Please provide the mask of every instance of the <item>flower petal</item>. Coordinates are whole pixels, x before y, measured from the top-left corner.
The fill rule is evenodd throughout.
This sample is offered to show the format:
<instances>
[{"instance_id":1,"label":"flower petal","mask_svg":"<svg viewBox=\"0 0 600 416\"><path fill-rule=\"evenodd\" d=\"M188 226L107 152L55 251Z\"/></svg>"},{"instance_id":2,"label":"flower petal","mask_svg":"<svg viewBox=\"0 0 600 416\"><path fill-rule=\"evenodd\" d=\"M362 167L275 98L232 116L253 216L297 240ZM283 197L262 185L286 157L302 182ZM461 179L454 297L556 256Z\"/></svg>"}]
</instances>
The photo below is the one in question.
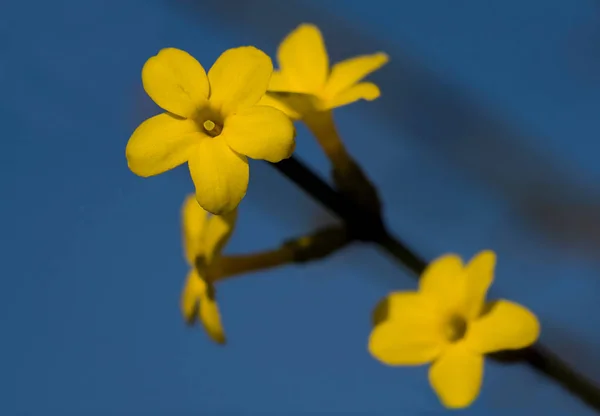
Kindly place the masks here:
<instances>
[{"instance_id":1,"label":"flower petal","mask_svg":"<svg viewBox=\"0 0 600 416\"><path fill-rule=\"evenodd\" d=\"M190 157L189 164L190 171L196 190L196 197L201 207L213 214L220 215L235 209L246 194L249 178L249 167L246 157L236 153L230 148L222 137L218 136L216 138L201 140L198 146Z\"/></svg>"},{"instance_id":2,"label":"flower petal","mask_svg":"<svg viewBox=\"0 0 600 416\"><path fill-rule=\"evenodd\" d=\"M279 101L279 105L273 105L267 101L266 105L272 106L281 110L292 119L298 119L302 118L306 115L316 111L320 111L321 104L321 100L312 94L296 93L284 93L270 92L265 95L265 97L271 97ZM264 102L260 103L264 105Z\"/></svg>"},{"instance_id":3,"label":"flower petal","mask_svg":"<svg viewBox=\"0 0 600 416\"><path fill-rule=\"evenodd\" d=\"M279 64L281 71L286 77L292 92L317 93L324 87L328 75L329 67L329 60L323 39L320 31L315 25L309 24L301 24L284 39L279 47L277 55Z\"/></svg>"},{"instance_id":4,"label":"flower petal","mask_svg":"<svg viewBox=\"0 0 600 416\"><path fill-rule=\"evenodd\" d=\"M182 119L167 113L163 113L144 121L133 133L126 146L126 156L130 170L140 176L147 177L159 174L174 168L186 162L204 135L198 131L196 124L190 120Z\"/></svg>"},{"instance_id":5,"label":"flower petal","mask_svg":"<svg viewBox=\"0 0 600 416\"><path fill-rule=\"evenodd\" d=\"M443 405L449 408L463 408L468 406L475 400L479 393L481 387L483 376L483 368L484 360L482 355L472 353L465 347L463 343L458 343L447 349L432 365L429 372L429 376L430 384L437 394Z\"/></svg>"},{"instance_id":6,"label":"flower petal","mask_svg":"<svg viewBox=\"0 0 600 416\"><path fill-rule=\"evenodd\" d=\"M378 303L374 310L374 324L389 320L404 320L409 316L418 316L427 321L433 321L437 313L436 305L432 299L417 292L397 291L389 294Z\"/></svg>"},{"instance_id":7,"label":"flower petal","mask_svg":"<svg viewBox=\"0 0 600 416\"><path fill-rule=\"evenodd\" d=\"M343 61L333 65L324 93L327 96L332 98L354 85L369 74L375 71L388 62L389 58L387 54L380 52L373 54L360 56Z\"/></svg>"},{"instance_id":8,"label":"flower petal","mask_svg":"<svg viewBox=\"0 0 600 416\"><path fill-rule=\"evenodd\" d=\"M225 344L225 337L223 328L221 322L219 310L215 298L215 291L213 286L205 281L193 267L188 274L185 286L182 293L180 305L184 318L188 324L193 324L198 317L209 336L216 342L221 344Z\"/></svg>"},{"instance_id":9,"label":"flower petal","mask_svg":"<svg viewBox=\"0 0 600 416\"><path fill-rule=\"evenodd\" d=\"M206 246L204 243L208 217L209 213L200 207L194 195L188 195L185 200L182 209L182 232L184 239L184 250L186 254L186 258L189 265L194 266L196 257L205 254Z\"/></svg>"},{"instance_id":10,"label":"flower petal","mask_svg":"<svg viewBox=\"0 0 600 416\"><path fill-rule=\"evenodd\" d=\"M431 361L438 355L445 345L445 340L441 331L440 317L436 312L434 306L429 299L417 293L407 292L394 292L384 299L385 305L381 302L375 309L374 314L375 322L379 321L371 333L369 341L369 351L378 360L389 365L420 365ZM383 313L386 308L385 316L376 316Z\"/></svg>"},{"instance_id":11,"label":"flower petal","mask_svg":"<svg viewBox=\"0 0 600 416\"><path fill-rule=\"evenodd\" d=\"M188 274L184 288L181 295L180 304L181 311L184 318L188 324L193 324L197 316L198 308L198 302L199 302L201 293L205 290L205 284L197 273L195 268L192 268Z\"/></svg>"},{"instance_id":12,"label":"flower petal","mask_svg":"<svg viewBox=\"0 0 600 416\"><path fill-rule=\"evenodd\" d=\"M215 297L215 290L212 284L204 282L206 289L202 292L199 308L199 318L204 328L212 340L220 344L225 344L226 340L218 306Z\"/></svg>"},{"instance_id":13,"label":"flower petal","mask_svg":"<svg viewBox=\"0 0 600 416\"><path fill-rule=\"evenodd\" d=\"M469 347L481 353L489 353L504 350L511 350L524 348L530 346L538 339L540 332L540 325L536 316L526 308L518 304L505 300L492 301L490 310L481 317L470 324L465 340Z\"/></svg>"},{"instance_id":14,"label":"flower petal","mask_svg":"<svg viewBox=\"0 0 600 416\"><path fill-rule=\"evenodd\" d=\"M221 111L223 115L227 115L239 109L255 105L266 92L273 69L271 58L260 50L252 46L245 46L227 50L221 55L210 69L208 74L211 90L210 100L211 106Z\"/></svg>"},{"instance_id":15,"label":"flower petal","mask_svg":"<svg viewBox=\"0 0 600 416\"><path fill-rule=\"evenodd\" d=\"M372 356L379 361L387 365L394 366L402 366L421 365L430 362L437 357L443 348L443 345L433 333L428 333L420 332L417 327L413 327L409 325L401 325L397 322L386 321L373 329L370 336L368 348Z\"/></svg>"},{"instance_id":16,"label":"flower petal","mask_svg":"<svg viewBox=\"0 0 600 416\"><path fill-rule=\"evenodd\" d=\"M380 90L374 83L364 82L352 86L329 99L324 101L321 107L322 110L335 108L350 104L362 99L369 101L372 101L380 96Z\"/></svg>"},{"instance_id":17,"label":"flower petal","mask_svg":"<svg viewBox=\"0 0 600 416\"><path fill-rule=\"evenodd\" d=\"M302 93L304 92L302 88L296 88L293 83L290 82L288 77L282 71L274 70L269 82L268 91L276 92L291 93Z\"/></svg>"},{"instance_id":18,"label":"flower petal","mask_svg":"<svg viewBox=\"0 0 600 416\"><path fill-rule=\"evenodd\" d=\"M227 243L234 229L237 219L237 209L222 215L214 215L209 218L207 222L204 238L205 254L206 262L210 264L214 257L219 255L224 247Z\"/></svg>"},{"instance_id":19,"label":"flower petal","mask_svg":"<svg viewBox=\"0 0 600 416\"><path fill-rule=\"evenodd\" d=\"M494 279L494 270L496 263L496 254L492 251L486 250L479 253L471 259L469 263L465 266L466 277L465 298L467 319L473 319L479 316L484 306L487 292Z\"/></svg>"},{"instance_id":20,"label":"flower petal","mask_svg":"<svg viewBox=\"0 0 600 416\"><path fill-rule=\"evenodd\" d=\"M267 92L260 100L257 105L262 106L269 106L277 109L283 112L290 118L294 120L301 118L301 114L288 104L281 94Z\"/></svg>"},{"instance_id":21,"label":"flower petal","mask_svg":"<svg viewBox=\"0 0 600 416\"><path fill-rule=\"evenodd\" d=\"M274 70L271 76L268 87L268 91L282 91L286 92L290 87L289 83L284 75L281 71Z\"/></svg>"},{"instance_id":22,"label":"flower petal","mask_svg":"<svg viewBox=\"0 0 600 416\"><path fill-rule=\"evenodd\" d=\"M462 312L464 308L465 286L466 275L461 258L454 254L449 254L438 258L431 262L423 273L420 279L419 288L420 293L435 299L440 307L452 313Z\"/></svg>"},{"instance_id":23,"label":"flower petal","mask_svg":"<svg viewBox=\"0 0 600 416\"><path fill-rule=\"evenodd\" d=\"M239 111L227 118L224 126L223 135L228 144L234 151L254 159L260 159L275 163L290 157L295 147L295 131L292 121L281 111L269 106L253 106Z\"/></svg>"},{"instance_id":24,"label":"flower petal","mask_svg":"<svg viewBox=\"0 0 600 416\"><path fill-rule=\"evenodd\" d=\"M144 89L157 105L166 110L182 117L191 117L197 108L206 102L209 92L209 85L206 73L201 64L187 52L174 48L164 48L157 55L148 59L142 70L142 78Z\"/></svg>"}]
</instances>

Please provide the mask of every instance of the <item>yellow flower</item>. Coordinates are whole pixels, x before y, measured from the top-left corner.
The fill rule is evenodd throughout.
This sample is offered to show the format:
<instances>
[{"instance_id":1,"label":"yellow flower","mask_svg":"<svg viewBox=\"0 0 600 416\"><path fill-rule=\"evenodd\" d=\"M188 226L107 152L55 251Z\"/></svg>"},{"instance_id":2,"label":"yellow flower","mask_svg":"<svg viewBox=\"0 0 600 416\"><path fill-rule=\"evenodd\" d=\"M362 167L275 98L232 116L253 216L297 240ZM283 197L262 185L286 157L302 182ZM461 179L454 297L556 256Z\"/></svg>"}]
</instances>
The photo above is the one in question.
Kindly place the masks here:
<instances>
[{"instance_id":1,"label":"yellow flower","mask_svg":"<svg viewBox=\"0 0 600 416\"><path fill-rule=\"evenodd\" d=\"M127 145L126 152L129 168L137 175L147 177L162 173L187 162L195 185L197 202L206 210L214 214L220 214L234 210L246 194L249 178L249 169L247 157L275 162L290 157L295 147L293 123L282 113L271 107L257 104L266 91L273 69L271 59L261 51L251 46L228 49L217 60L207 74L199 62L185 51L173 48L163 49L145 63L142 72L144 89L154 102L166 111L143 122L133 133Z\"/></svg>"},{"instance_id":2,"label":"yellow flower","mask_svg":"<svg viewBox=\"0 0 600 416\"><path fill-rule=\"evenodd\" d=\"M191 324L198 318L211 338L218 343L225 344L225 336L215 295L215 289L209 271L214 261L218 259L234 228L237 216L237 209L221 216L211 215L200 207L194 196L190 195L185 200L182 211L182 221L183 241L186 259L191 268L181 297L181 307L182 313L187 322Z\"/></svg>"},{"instance_id":3,"label":"yellow flower","mask_svg":"<svg viewBox=\"0 0 600 416\"><path fill-rule=\"evenodd\" d=\"M492 251L482 251L465 266L457 255L446 255L431 263L422 275L418 292L396 292L389 295L376 309L376 314L383 312L381 306L387 307L387 316L375 326L370 336L369 350L375 358L388 365L418 365L432 362L429 372L430 383L443 404L450 408L460 408L468 406L475 400L479 392L483 376L483 355L490 352L524 348L534 343L539 336L540 326L536 316L524 307L505 299L485 304L486 293L492 282L496 258Z\"/></svg>"},{"instance_id":4,"label":"yellow flower","mask_svg":"<svg viewBox=\"0 0 600 416\"><path fill-rule=\"evenodd\" d=\"M269 91L275 93L293 93L291 94L266 94L260 102L283 110L290 118L298 119L313 111L325 111L352 103L360 99L373 100L380 96L380 89L372 82L359 82L365 77L387 63L388 57L384 52L360 56L337 63L330 70L329 59L321 33L317 27L311 24L301 24L282 41L277 54L280 70L274 72L269 84Z\"/></svg>"}]
</instances>

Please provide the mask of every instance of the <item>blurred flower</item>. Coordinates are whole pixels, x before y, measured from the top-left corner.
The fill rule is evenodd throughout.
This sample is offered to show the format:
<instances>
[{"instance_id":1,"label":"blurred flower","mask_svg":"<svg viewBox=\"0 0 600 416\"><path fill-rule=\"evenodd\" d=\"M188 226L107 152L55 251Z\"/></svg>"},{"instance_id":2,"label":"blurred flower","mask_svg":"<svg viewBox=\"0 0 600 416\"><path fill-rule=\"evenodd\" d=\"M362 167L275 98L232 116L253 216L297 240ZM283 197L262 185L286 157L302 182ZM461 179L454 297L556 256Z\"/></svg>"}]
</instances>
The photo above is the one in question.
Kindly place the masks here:
<instances>
[{"instance_id":1,"label":"blurred flower","mask_svg":"<svg viewBox=\"0 0 600 416\"><path fill-rule=\"evenodd\" d=\"M127 145L126 152L129 167L135 174L146 177L162 173L187 162L196 190L196 199L204 209L214 214L221 214L234 210L246 194L249 178L249 169L247 157L277 162L292 155L295 145L293 124L283 113L271 107L256 105L265 93L273 70L271 59L261 51L251 46L228 49L217 60L207 74L199 62L186 52L175 48L163 49L145 63L142 72L142 79L145 91L166 112L144 121L133 133Z\"/></svg>"},{"instance_id":2,"label":"blurred flower","mask_svg":"<svg viewBox=\"0 0 600 416\"><path fill-rule=\"evenodd\" d=\"M220 258L222 251L233 231L237 216L237 209L221 216L211 215L200 207L193 195L189 195L185 200L182 211L182 227L184 248L186 259L191 268L181 298L181 310L186 321L191 324L198 318L211 338L218 343L225 344L225 336L215 295L215 290L210 273L210 268L213 263Z\"/></svg>"},{"instance_id":3,"label":"blurred flower","mask_svg":"<svg viewBox=\"0 0 600 416\"><path fill-rule=\"evenodd\" d=\"M311 24L302 24L287 36L279 47L277 57L281 69L274 72L269 84L269 91L275 93L263 96L261 103L279 108L294 119L304 118L306 114L315 111L325 111L352 103L360 99L373 100L380 96L380 89L372 82L360 82L364 77L378 69L388 61L388 56L381 52L370 55L363 55L334 64L330 72L329 59L321 33L317 27Z\"/></svg>"},{"instance_id":4,"label":"blurred flower","mask_svg":"<svg viewBox=\"0 0 600 416\"><path fill-rule=\"evenodd\" d=\"M322 35L318 28L311 24L301 24L282 41L277 54L280 70L274 72L271 78L267 94L263 96L260 103L278 108L287 114L290 118L302 120L314 136L333 166L332 175L337 188L368 211L379 215L381 206L376 189L363 171L347 151L337 131L332 114L334 108L346 105L361 99L373 100L380 96L380 89L372 82L361 82L364 77L378 69L388 61L388 56L383 52L355 57L335 64L330 69L329 60Z\"/></svg>"},{"instance_id":5,"label":"blurred flower","mask_svg":"<svg viewBox=\"0 0 600 416\"><path fill-rule=\"evenodd\" d=\"M492 251L482 251L465 266L457 255L446 255L432 262L422 275L418 292L393 292L374 310L376 323L369 340L369 350L375 358L388 365L418 365L432 362L429 372L430 383L443 404L450 408L468 407L477 397L482 382L484 354L504 350L521 349L533 344L539 336L540 326L536 316L524 307L504 299L485 304L486 293L492 282L496 258Z\"/></svg>"}]
</instances>

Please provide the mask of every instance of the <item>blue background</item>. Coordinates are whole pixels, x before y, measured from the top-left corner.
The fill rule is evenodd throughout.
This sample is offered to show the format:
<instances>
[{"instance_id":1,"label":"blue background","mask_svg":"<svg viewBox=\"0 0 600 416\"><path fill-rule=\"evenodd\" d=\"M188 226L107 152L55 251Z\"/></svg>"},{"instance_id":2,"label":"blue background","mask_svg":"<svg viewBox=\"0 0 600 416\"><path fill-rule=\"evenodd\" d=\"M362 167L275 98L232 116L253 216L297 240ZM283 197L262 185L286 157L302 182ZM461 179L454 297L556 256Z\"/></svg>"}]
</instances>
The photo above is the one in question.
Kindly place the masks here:
<instances>
[{"instance_id":1,"label":"blue background","mask_svg":"<svg viewBox=\"0 0 600 416\"><path fill-rule=\"evenodd\" d=\"M218 292L229 343L224 349L211 344L200 328L186 328L177 306L187 267L182 256L179 212L184 196L193 189L186 167L146 180L128 171L123 150L131 133L142 120L160 111L143 92L139 73L145 60L165 46L187 49L208 68L224 49L252 43L273 56L281 39L301 22L317 23L323 31L332 61L383 49L392 57L390 63L371 77L382 89L382 97L373 103L360 102L335 111L340 131L350 149L379 187L392 230L428 259L452 250L468 258L484 247L496 250L500 259L491 297L508 297L529 306L543 321L542 341L586 374L600 381L600 301L600 163L600 3L594 0L416 1L357 1L238 0L12 1L0 5L0 168L0 248L2 262L0 296L0 414L172 414L328 412L419 415L445 413L427 384L427 368L388 368L371 359L366 350L372 306L390 290L415 288L415 279L372 246L356 244L321 262L261 272L222 283ZM251 186L241 206L239 225L226 251L233 253L256 252L336 219L268 165L253 161ZM481 396L465 415L538 414L591 415L590 409L524 365L502 366L488 362ZM297 155L325 176L328 163L302 125L298 127Z\"/></svg>"}]
</instances>

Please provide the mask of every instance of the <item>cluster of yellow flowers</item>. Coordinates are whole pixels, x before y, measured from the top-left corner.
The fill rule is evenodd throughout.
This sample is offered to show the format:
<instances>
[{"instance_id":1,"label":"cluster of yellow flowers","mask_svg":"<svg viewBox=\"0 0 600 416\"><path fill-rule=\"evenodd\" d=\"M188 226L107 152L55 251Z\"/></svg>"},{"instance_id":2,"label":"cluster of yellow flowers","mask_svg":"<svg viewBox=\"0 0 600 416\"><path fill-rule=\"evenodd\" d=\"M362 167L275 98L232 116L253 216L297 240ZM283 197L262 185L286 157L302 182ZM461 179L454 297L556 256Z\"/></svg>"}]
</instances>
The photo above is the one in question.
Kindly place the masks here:
<instances>
[{"instance_id":1,"label":"cluster of yellow flowers","mask_svg":"<svg viewBox=\"0 0 600 416\"><path fill-rule=\"evenodd\" d=\"M181 299L182 314L190 324L199 319L214 342L225 343L225 337L215 296L214 284L220 277L212 272L223 259L221 253L234 228L239 204L246 194L249 178L248 158L278 162L291 156L295 147L295 131L292 120L303 120L318 135L318 120L331 123L331 110L361 99L373 100L381 94L376 84L360 81L389 61L385 53L360 56L330 66L322 35L314 25L302 24L286 37L280 45L277 56L280 69L274 71L271 59L256 47L244 46L225 51L207 73L197 60L180 49L166 48L146 61L142 71L142 80L146 92L165 112L143 122L133 133L126 147L128 166L135 174L146 177L162 173L187 162L195 188L195 195L187 196L182 211L184 246L190 270ZM431 385L444 405L451 408L467 407L476 399L483 380L483 354L503 350L524 348L534 343L539 336L540 328L537 317L524 307L506 300L485 303L486 294L493 280L496 257L492 251L482 251L465 266L457 255L445 255L432 262L422 274L418 292L392 292L375 308L373 329L367 347L374 358L392 366L431 364L429 375ZM320 129L328 132L328 125Z\"/></svg>"}]
</instances>

